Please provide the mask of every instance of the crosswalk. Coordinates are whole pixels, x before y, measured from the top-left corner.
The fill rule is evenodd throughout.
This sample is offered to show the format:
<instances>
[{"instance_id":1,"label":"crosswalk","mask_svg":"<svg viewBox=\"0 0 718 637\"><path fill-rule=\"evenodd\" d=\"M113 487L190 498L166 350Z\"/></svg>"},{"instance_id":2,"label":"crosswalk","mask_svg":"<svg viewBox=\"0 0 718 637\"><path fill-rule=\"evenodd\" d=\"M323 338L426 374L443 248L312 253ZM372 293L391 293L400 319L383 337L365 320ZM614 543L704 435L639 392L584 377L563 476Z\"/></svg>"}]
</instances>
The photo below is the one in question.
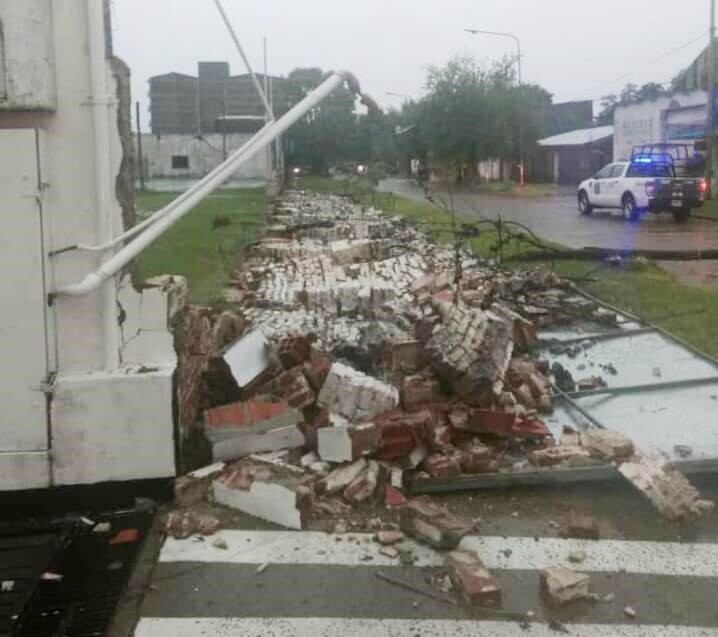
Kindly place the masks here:
<instances>
[{"instance_id":1,"label":"crosswalk","mask_svg":"<svg viewBox=\"0 0 718 637\"><path fill-rule=\"evenodd\" d=\"M473 635L504 637L523 634L554 637L562 631L584 637L645 636L718 637L718 548L717 544L604 540L576 540L541 537L470 536L464 539L463 546L477 550L501 584L504 594L504 613L495 613L456 606L395 586L377 577L380 572L422 588L436 591L428 581L442 570L444 554L416 544L414 565L400 567L396 559L381 554L370 533L331 535L315 532L223 530L218 534L226 541L227 549L215 548L213 538L166 541L135 633L136 637L282 636L341 637L435 637ZM598 594L612 594L611 602L579 602L558 610L545 607L539 595L538 569L563 564L591 574L591 589ZM587 555L579 566L570 563L568 555L580 549ZM623 612L628 604L636 610L636 619L630 619ZM530 610L532 618L528 625L520 621Z\"/></svg>"}]
</instances>

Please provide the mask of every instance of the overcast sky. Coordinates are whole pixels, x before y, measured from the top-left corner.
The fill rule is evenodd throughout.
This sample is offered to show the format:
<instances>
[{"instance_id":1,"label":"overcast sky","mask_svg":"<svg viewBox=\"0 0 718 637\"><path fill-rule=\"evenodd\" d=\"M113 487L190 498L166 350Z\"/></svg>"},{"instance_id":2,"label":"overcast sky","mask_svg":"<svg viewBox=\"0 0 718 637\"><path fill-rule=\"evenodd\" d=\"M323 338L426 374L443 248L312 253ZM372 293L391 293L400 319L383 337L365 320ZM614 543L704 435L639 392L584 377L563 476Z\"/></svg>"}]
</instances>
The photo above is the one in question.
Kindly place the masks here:
<instances>
[{"instance_id":1,"label":"overcast sky","mask_svg":"<svg viewBox=\"0 0 718 637\"><path fill-rule=\"evenodd\" d=\"M285 75L295 67L318 66L324 69L346 69L355 73L365 89L383 106L398 106L402 99L386 95L387 91L415 96L421 95L427 65L444 63L455 53L469 53L486 62L516 50L508 38L470 35L463 31L464 27L511 32L521 38L524 81L540 84L553 94L555 102L598 97L619 90L625 83L666 82L695 58L707 41L710 0L476 0L222 0L255 71L262 70L262 37L267 36L270 74ZM245 71L212 0L113 0L115 52L130 65L133 75L133 98L142 102L144 127L148 126L148 77L172 71L195 74L198 60L229 60L232 74Z\"/></svg>"}]
</instances>

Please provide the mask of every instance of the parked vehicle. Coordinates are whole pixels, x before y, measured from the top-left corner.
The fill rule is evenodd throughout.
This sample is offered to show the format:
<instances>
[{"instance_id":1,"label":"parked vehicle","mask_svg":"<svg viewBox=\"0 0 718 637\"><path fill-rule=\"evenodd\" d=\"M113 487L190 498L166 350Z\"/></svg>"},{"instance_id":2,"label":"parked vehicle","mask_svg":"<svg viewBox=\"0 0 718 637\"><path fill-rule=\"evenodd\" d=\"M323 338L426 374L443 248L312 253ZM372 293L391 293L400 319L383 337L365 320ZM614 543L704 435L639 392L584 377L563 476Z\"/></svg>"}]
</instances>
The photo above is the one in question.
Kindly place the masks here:
<instances>
[{"instance_id":1,"label":"parked vehicle","mask_svg":"<svg viewBox=\"0 0 718 637\"><path fill-rule=\"evenodd\" d=\"M701 207L705 199L707 184L704 178L677 177L673 155L659 148L652 148L649 153L637 147L629 161L614 162L605 166L596 174L579 185L577 194L579 212L584 215L590 215L595 208L621 209L625 219L632 221L638 221L642 212L647 211L655 213L671 212L676 222L684 222L689 218L691 209Z\"/></svg>"}]
</instances>

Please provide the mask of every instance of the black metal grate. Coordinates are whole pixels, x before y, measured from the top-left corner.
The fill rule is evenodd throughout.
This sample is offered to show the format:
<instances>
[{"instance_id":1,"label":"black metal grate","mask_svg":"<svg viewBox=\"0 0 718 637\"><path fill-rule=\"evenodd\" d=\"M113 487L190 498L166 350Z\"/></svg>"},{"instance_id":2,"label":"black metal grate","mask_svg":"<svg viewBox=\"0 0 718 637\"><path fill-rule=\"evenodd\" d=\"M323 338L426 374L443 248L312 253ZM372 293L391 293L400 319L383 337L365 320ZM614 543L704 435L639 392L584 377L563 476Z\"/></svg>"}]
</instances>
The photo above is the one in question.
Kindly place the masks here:
<instances>
[{"instance_id":1,"label":"black metal grate","mask_svg":"<svg viewBox=\"0 0 718 637\"><path fill-rule=\"evenodd\" d=\"M152 516L149 512L132 510L92 517L94 522L110 522L111 533L92 533L92 527L80 521L64 522L54 533L6 538L0 538L0 561L0 579L11 575L23 583L11 597L0 592L0 637L87 637L104 635L119 600L125 588L140 546L151 524ZM112 540L121 530L137 530L137 540L113 544ZM55 581L40 578L44 572L61 574L63 579Z\"/></svg>"}]
</instances>

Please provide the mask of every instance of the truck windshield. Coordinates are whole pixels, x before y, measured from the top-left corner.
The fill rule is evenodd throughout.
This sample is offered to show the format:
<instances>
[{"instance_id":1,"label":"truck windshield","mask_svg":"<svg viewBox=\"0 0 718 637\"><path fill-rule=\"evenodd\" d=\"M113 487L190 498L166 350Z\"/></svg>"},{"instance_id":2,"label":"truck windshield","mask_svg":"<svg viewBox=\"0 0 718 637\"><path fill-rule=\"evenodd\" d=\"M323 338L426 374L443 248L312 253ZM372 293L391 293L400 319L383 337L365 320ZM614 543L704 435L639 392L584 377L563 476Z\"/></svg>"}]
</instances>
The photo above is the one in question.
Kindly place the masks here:
<instances>
[{"instance_id":1,"label":"truck windshield","mask_svg":"<svg viewBox=\"0 0 718 637\"><path fill-rule=\"evenodd\" d=\"M665 163L658 163L652 162L648 163L636 162L632 162L630 165L626 174L627 177L673 177L673 171L671 166Z\"/></svg>"}]
</instances>

